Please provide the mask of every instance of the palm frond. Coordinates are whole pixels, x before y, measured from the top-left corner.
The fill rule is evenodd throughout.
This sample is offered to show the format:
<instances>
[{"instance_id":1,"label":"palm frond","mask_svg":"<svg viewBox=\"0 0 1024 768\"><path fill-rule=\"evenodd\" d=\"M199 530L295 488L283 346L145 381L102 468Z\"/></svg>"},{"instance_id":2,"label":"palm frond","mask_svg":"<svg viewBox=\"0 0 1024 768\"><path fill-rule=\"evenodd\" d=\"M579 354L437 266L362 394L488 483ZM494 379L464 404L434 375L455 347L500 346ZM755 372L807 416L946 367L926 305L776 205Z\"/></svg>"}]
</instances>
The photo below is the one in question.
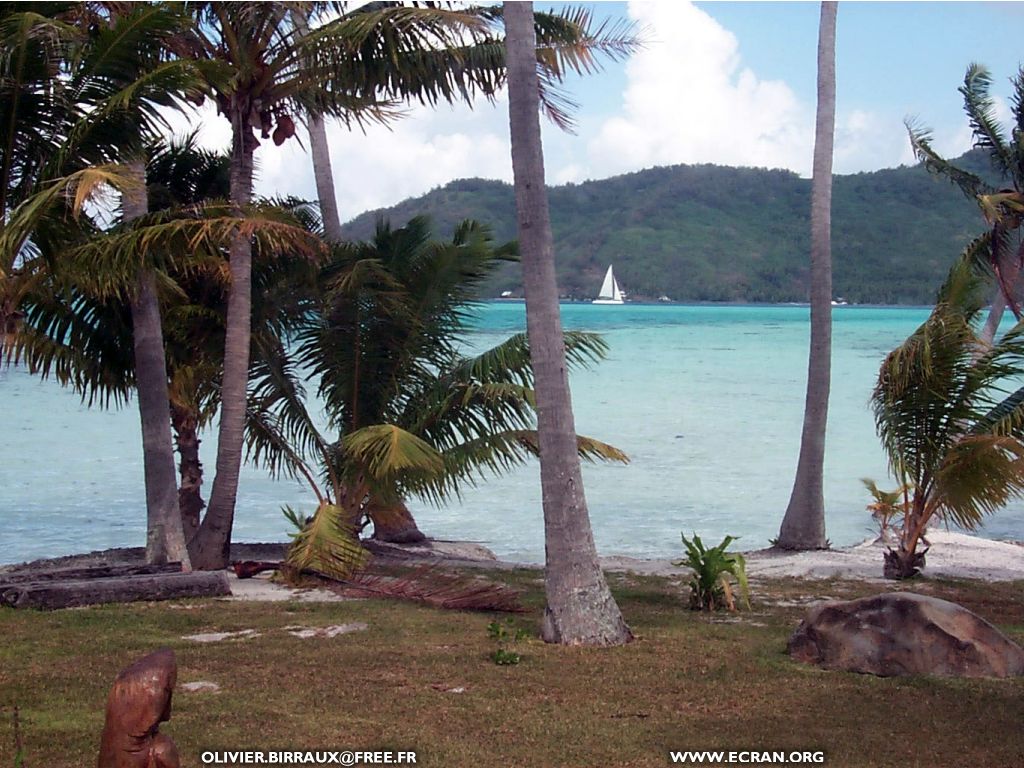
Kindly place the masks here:
<instances>
[{"instance_id":1,"label":"palm frond","mask_svg":"<svg viewBox=\"0 0 1024 768\"><path fill-rule=\"evenodd\" d=\"M932 146L932 134L930 130L923 127L912 118L906 118L905 125L915 156L928 172L946 178L960 189L969 199L974 199L980 194L985 194L995 191L982 178L975 174L960 168L942 157Z\"/></svg>"},{"instance_id":2,"label":"palm frond","mask_svg":"<svg viewBox=\"0 0 1024 768\"><path fill-rule=\"evenodd\" d=\"M353 527L344 520L344 513L340 507L326 503L320 505L311 520L304 524L299 533L291 534L293 541L288 550L284 563L297 573L311 571L333 579L345 580L365 566L369 559L369 552L360 544ZM291 521L298 521L298 515L289 509Z\"/></svg>"},{"instance_id":3,"label":"palm frond","mask_svg":"<svg viewBox=\"0 0 1024 768\"><path fill-rule=\"evenodd\" d=\"M286 354L279 341L256 337L254 345L254 363L250 378L246 434L247 460L264 467L274 476L285 474L304 477L311 485L321 501L325 496L312 478L311 461L319 463L324 462L329 452L327 441L318 430L305 405L305 392L293 362Z\"/></svg>"},{"instance_id":4,"label":"palm frond","mask_svg":"<svg viewBox=\"0 0 1024 768\"><path fill-rule=\"evenodd\" d=\"M124 191L137 188L138 183L135 177L120 165L100 165L86 168L48 182L32 195L18 204L10 213L0 233L0 277L7 276L21 253L24 246L45 218L54 216L56 211L74 217L79 216L86 203L94 200L106 190L114 189Z\"/></svg>"},{"instance_id":5,"label":"palm frond","mask_svg":"<svg viewBox=\"0 0 1024 768\"><path fill-rule=\"evenodd\" d=\"M628 455L616 447L593 438L577 435L577 450L580 458L592 463L599 461L612 461L626 464L630 461ZM532 430L520 432L517 438L532 454L539 457L540 453L539 436L537 432Z\"/></svg>"},{"instance_id":6,"label":"palm frond","mask_svg":"<svg viewBox=\"0 0 1024 768\"><path fill-rule=\"evenodd\" d=\"M1017 437L994 435L969 435L959 440L952 446L936 474L933 501L937 513L966 529L973 529L980 523L984 515L992 514L1011 500L1024 495L1024 444Z\"/></svg>"},{"instance_id":7,"label":"palm frond","mask_svg":"<svg viewBox=\"0 0 1024 768\"><path fill-rule=\"evenodd\" d=\"M526 611L521 602L521 593L508 586L477 577L470 577L448 571L439 563L429 562L405 572L394 573L390 571L366 572L358 573L344 581L344 593L362 597L368 596L409 601L449 610L489 611L521 613Z\"/></svg>"},{"instance_id":8,"label":"palm frond","mask_svg":"<svg viewBox=\"0 0 1024 768\"><path fill-rule=\"evenodd\" d=\"M958 89L963 97L965 111L968 117L974 138L974 146L986 150L996 169L1002 175L1013 176L1016 166L1013 153L1006 140L995 116L995 104L990 94L992 78L988 68L972 62L965 73L963 85Z\"/></svg>"},{"instance_id":9,"label":"palm frond","mask_svg":"<svg viewBox=\"0 0 1024 768\"><path fill-rule=\"evenodd\" d=\"M343 440L344 453L367 472L368 476L381 485L402 481L414 483L420 478L441 474L444 469L444 457L431 445L415 435L392 424L378 424L365 427L346 435Z\"/></svg>"},{"instance_id":10,"label":"palm frond","mask_svg":"<svg viewBox=\"0 0 1024 768\"><path fill-rule=\"evenodd\" d=\"M251 206L243 209L240 216L236 207L222 204L192 206L191 216L183 216L181 210L163 211L139 217L69 250L64 255L69 270L81 265L75 275L80 284L95 295L108 295L123 290L125 284L145 260L156 266L163 266L162 261L184 253L218 253L236 236L256 239L257 248L267 251L284 251L316 257L325 252L326 247L322 241L300 226L286 213L268 206Z\"/></svg>"}]
</instances>

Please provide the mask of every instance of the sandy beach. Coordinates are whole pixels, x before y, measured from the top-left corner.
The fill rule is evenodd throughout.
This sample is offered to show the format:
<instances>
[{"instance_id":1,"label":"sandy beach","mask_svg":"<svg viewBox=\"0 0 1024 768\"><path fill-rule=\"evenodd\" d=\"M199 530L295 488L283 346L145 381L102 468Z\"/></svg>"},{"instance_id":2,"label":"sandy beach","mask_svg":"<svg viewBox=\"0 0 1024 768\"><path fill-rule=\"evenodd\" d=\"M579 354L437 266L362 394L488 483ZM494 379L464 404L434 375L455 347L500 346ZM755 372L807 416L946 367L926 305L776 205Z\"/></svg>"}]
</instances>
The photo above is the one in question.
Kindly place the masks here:
<instances>
[{"instance_id":1,"label":"sandy beach","mask_svg":"<svg viewBox=\"0 0 1024 768\"><path fill-rule=\"evenodd\" d=\"M799 578L811 580L844 579L882 583L882 559L886 546L882 542L869 540L852 547L810 552L788 552L772 549L745 552L748 576L752 579ZM1018 543L995 541L961 533L935 531L927 535L931 545L923 578L966 579L989 581L1024 581L1024 546ZM542 569L542 563L518 562L498 559L489 549L477 543L440 540L429 540L423 545L370 544L377 557L401 560L440 559L450 566L502 570L521 568ZM270 581L268 575L241 581L229 572L233 598L237 600L268 601L295 599L302 601L338 600L337 596L325 590L292 590ZM0 573L21 570L141 562L145 552L140 547L102 551L0 567ZM644 559L613 555L601 557L601 564L607 571L671 577L683 575L684 570L673 565L671 559ZM283 556L285 544L239 544L232 547L232 558L274 560Z\"/></svg>"},{"instance_id":2,"label":"sandy beach","mask_svg":"<svg viewBox=\"0 0 1024 768\"><path fill-rule=\"evenodd\" d=\"M811 579L845 578L866 581L883 581L882 566L886 545L879 541L868 540L853 547L811 552L788 552L772 549L759 550L746 553L748 576L755 579L793 577ZM936 531L927 535L932 547L928 552L924 578L976 579L990 581L1007 581L1024 580L1024 546L1015 543L995 541L960 533ZM602 558L602 563L607 570L622 570L655 575L670 575L680 573L670 560L643 560L621 557Z\"/></svg>"}]
</instances>

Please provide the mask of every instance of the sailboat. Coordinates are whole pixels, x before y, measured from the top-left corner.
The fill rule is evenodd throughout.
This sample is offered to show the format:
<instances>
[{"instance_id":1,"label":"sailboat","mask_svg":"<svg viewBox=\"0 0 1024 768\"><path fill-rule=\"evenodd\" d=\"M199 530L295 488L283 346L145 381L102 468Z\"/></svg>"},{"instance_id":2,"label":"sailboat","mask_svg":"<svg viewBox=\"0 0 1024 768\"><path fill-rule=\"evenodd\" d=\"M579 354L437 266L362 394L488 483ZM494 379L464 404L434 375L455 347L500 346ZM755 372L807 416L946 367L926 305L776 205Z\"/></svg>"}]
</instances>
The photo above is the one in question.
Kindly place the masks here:
<instances>
[{"instance_id":1,"label":"sailboat","mask_svg":"<svg viewBox=\"0 0 1024 768\"><path fill-rule=\"evenodd\" d=\"M624 304L624 295L613 274L613 268L610 264L601 287L599 295L592 303L602 305L620 305Z\"/></svg>"}]
</instances>

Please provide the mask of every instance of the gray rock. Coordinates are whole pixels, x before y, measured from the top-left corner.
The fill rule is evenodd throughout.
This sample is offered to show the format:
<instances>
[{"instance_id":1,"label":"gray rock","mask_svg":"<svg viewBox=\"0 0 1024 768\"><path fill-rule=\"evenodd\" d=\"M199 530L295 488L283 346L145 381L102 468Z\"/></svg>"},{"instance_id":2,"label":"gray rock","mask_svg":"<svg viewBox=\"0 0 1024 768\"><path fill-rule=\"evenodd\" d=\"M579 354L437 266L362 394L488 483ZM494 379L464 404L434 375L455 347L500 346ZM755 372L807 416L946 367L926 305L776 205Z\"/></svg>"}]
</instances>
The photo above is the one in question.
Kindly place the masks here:
<instances>
[{"instance_id":1,"label":"gray rock","mask_svg":"<svg viewBox=\"0 0 1024 768\"><path fill-rule=\"evenodd\" d=\"M987 622L961 606L944 600L907 592L896 592L849 601L825 603L812 608L789 641L789 653L795 660L828 668L883 676L928 675L967 677L1008 677L1024 675L1024 650Z\"/></svg>"}]
</instances>

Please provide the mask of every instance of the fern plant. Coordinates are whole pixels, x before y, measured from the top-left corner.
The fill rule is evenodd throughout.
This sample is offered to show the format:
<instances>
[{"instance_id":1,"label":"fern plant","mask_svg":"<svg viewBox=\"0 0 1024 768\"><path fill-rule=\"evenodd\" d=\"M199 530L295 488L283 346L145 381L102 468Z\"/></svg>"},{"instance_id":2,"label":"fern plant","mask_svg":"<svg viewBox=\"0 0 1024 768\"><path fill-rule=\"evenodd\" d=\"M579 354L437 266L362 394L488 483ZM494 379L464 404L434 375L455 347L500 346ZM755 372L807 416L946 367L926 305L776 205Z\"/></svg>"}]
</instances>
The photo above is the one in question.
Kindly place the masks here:
<instances>
[{"instance_id":1,"label":"fern plant","mask_svg":"<svg viewBox=\"0 0 1024 768\"><path fill-rule=\"evenodd\" d=\"M741 553L727 552L728 547L738 537L726 536L717 547L706 548L698 535L694 534L692 541L681 535L686 554L686 558L672 563L678 567L687 567L692 570L690 604L691 609L712 611L724 607L731 611L737 610L732 584L734 578L739 588L745 605L749 608L749 588L745 568L745 559Z\"/></svg>"}]
</instances>

